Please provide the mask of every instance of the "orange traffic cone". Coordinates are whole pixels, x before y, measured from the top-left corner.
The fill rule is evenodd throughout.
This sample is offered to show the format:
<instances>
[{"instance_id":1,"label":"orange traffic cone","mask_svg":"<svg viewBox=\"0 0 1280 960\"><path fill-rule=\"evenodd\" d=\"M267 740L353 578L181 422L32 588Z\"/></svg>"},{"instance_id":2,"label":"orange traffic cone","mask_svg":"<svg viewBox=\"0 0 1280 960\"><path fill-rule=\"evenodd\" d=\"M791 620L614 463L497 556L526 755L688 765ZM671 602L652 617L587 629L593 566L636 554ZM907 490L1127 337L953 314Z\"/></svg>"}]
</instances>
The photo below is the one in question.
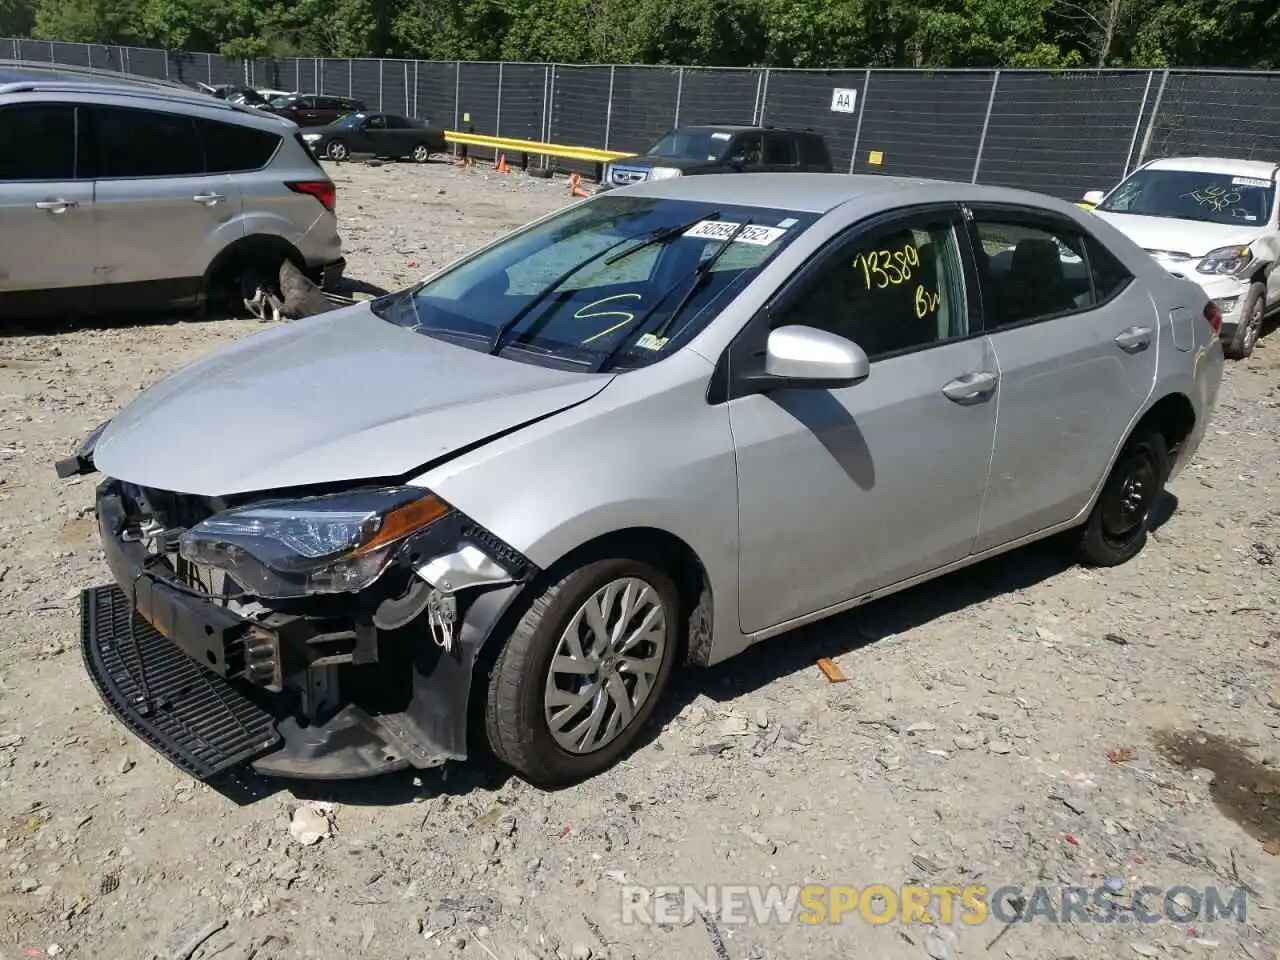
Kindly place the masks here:
<instances>
[{"instance_id":1,"label":"orange traffic cone","mask_svg":"<svg viewBox=\"0 0 1280 960\"><path fill-rule=\"evenodd\" d=\"M505 159L505 154L499 154L495 168L496 172L506 174L510 172L510 168Z\"/></svg>"}]
</instances>

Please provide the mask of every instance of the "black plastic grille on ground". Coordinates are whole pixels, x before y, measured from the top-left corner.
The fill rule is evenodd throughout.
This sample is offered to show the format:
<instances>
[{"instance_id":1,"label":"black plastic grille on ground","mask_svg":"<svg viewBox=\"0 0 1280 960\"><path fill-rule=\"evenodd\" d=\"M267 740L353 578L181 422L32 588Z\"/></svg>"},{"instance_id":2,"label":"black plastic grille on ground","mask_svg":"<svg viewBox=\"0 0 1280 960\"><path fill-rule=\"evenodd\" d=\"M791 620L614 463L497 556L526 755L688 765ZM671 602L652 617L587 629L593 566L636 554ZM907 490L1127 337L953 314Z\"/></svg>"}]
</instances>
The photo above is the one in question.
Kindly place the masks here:
<instances>
[{"instance_id":1,"label":"black plastic grille on ground","mask_svg":"<svg viewBox=\"0 0 1280 960\"><path fill-rule=\"evenodd\" d=\"M1107 189L1122 178L1150 77L1146 71L1127 74L1048 74L1002 73L998 83L978 172L978 182L1043 192L1075 200L1091 189Z\"/></svg>"},{"instance_id":2,"label":"black plastic grille on ground","mask_svg":"<svg viewBox=\"0 0 1280 960\"><path fill-rule=\"evenodd\" d=\"M762 95L764 102L764 123L778 127L814 130L825 138L835 172L848 173L857 129L857 111L861 106L865 71L834 71L819 73L805 73L789 70L771 70ZM831 111L833 91L837 89L855 89L854 113Z\"/></svg>"},{"instance_id":3,"label":"black plastic grille on ground","mask_svg":"<svg viewBox=\"0 0 1280 960\"><path fill-rule=\"evenodd\" d=\"M861 133L853 172L916 176L965 181L971 180L994 74L982 72L873 72L864 100ZM872 151L880 153L880 164L870 163Z\"/></svg>"},{"instance_id":4,"label":"black plastic grille on ground","mask_svg":"<svg viewBox=\"0 0 1280 960\"><path fill-rule=\"evenodd\" d=\"M196 662L138 616L122 590L116 584L84 590L81 596L82 655L89 674L108 708L130 729L181 769L200 779L208 779L262 755L282 741L271 714L249 700L233 686Z\"/></svg>"}]
</instances>

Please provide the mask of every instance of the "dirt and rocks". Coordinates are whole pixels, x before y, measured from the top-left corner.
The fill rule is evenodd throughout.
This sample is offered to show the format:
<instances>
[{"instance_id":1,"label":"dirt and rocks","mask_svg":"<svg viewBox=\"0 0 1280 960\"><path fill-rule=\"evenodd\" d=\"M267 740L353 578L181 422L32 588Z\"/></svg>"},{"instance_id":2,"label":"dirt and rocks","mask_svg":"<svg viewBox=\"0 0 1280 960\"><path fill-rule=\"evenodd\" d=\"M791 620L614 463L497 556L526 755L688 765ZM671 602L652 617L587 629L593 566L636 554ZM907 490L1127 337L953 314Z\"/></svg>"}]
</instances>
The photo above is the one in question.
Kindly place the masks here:
<instances>
[{"instance_id":1,"label":"dirt and rocks","mask_svg":"<svg viewBox=\"0 0 1280 960\"><path fill-rule=\"evenodd\" d=\"M534 789L484 762L354 784L300 785L246 781L223 794L186 778L108 717L85 675L78 652L78 591L107 577L92 525L92 480L59 482L51 467L85 432L174 367L264 326L254 321L152 323L139 321L5 330L0 345L0 957L273 960L287 958L699 958L1232 957L1273 960L1280 946L1280 585L1275 557L1280 548L1280 347L1266 341L1253 359L1230 366L1213 427L1194 465L1171 486L1178 506L1135 562L1103 573L1065 565L1051 548L1033 548L767 644L719 668L682 677L644 745L616 770L556 794ZM570 201L565 184L442 167L348 165L334 171L353 278L395 287L510 228ZM818 923L740 923L752 900L744 894L719 913L694 899L651 902L650 923L623 916L626 885L813 885L883 888L858 900L871 915L902 914L894 890L905 884L1018 889L1002 895L1000 913L1026 922L968 924L960 906L948 918L932 904L928 923L870 922L860 910L808 912ZM1247 916L1206 922L1207 887L1225 903L1244 888ZM1063 885L1088 890L1088 908L1054 920ZM848 679L831 683L814 663L830 656ZM1142 909L1184 921L1139 922ZM1136 913L1131 896L1150 886Z\"/></svg>"}]
</instances>

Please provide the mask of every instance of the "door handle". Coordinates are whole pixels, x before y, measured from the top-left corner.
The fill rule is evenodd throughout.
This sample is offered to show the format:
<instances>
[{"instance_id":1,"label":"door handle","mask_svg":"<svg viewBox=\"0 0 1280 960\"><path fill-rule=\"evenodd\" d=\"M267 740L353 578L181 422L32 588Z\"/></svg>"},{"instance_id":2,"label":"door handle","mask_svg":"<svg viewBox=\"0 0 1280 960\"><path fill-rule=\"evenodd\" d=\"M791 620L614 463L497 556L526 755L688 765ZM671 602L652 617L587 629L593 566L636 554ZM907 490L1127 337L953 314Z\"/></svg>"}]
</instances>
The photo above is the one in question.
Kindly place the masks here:
<instances>
[{"instance_id":1,"label":"door handle","mask_svg":"<svg viewBox=\"0 0 1280 960\"><path fill-rule=\"evenodd\" d=\"M998 375L987 371L979 371L965 374L945 384L942 389L944 396L953 401L962 404L974 403L983 400L994 391L998 383Z\"/></svg>"},{"instance_id":2,"label":"door handle","mask_svg":"<svg viewBox=\"0 0 1280 960\"><path fill-rule=\"evenodd\" d=\"M39 201L35 203L35 208L47 211L53 214L59 214L65 212L67 209L78 206L78 201L58 198L58 199Z\"/></svg>"},{"instance_id":3,"label":"door handle","mask_svg":"<svg viewBox=\"0 0 1280 960\"><path fill-rule=\"evenodd\" d=\"M1133 326L1127 329L1114 338L1116 344L1123 350L1132 354L1140 352L1145 349L1151 344L1153 337L1153 328Z\"/></svg>"},{"instance_id":4,"label":"door handle","mask_svg":"<svg viewBox=\"0 0 1280 960\"><path fill-rule=\"evenodd\" d=\"M199 194L192 197L193 201L209 206L215 205L225 200L226 196L212 193L206 194Z\"/></svg>"}]
</instances>

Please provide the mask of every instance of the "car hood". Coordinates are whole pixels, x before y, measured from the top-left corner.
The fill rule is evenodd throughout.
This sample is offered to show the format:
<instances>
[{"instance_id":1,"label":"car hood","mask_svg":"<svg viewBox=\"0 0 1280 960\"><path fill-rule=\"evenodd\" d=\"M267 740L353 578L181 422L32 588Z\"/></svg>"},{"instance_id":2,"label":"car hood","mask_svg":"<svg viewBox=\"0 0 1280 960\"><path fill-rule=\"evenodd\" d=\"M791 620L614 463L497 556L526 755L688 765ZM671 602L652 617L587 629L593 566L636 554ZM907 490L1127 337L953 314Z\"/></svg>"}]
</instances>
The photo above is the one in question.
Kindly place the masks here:
<instances>
[{"instance_id":1,"label":"car hood","mask_svg":"<svg viewBox=\"0 0 1280 960\"><path fill-rule=\"evenodd\" d=\"M1174 218L1144 216L1093 210L1094 214L1118 229L1145 249L1186 255L1192 259L1199 259L1214 249L1235 245L1248 246L1262 234L1263 228L1198 222Z\"/></svg>"},{"instance_id":2,"label":"car hood","mask_svg":"<svg viewBox=\"0 0 1280 960\"><path fill-rule=\"evenodd\" d=\"M216 351L145 390L112 420L97 441L92 457L100 472L137 485L202 496L219 496L307 485L399 476L452 453L583 402L598 393L614 376L568 372L509 360L444 342L379 319L365 303L282 325Z\"/></svg>"}]
</instances>

